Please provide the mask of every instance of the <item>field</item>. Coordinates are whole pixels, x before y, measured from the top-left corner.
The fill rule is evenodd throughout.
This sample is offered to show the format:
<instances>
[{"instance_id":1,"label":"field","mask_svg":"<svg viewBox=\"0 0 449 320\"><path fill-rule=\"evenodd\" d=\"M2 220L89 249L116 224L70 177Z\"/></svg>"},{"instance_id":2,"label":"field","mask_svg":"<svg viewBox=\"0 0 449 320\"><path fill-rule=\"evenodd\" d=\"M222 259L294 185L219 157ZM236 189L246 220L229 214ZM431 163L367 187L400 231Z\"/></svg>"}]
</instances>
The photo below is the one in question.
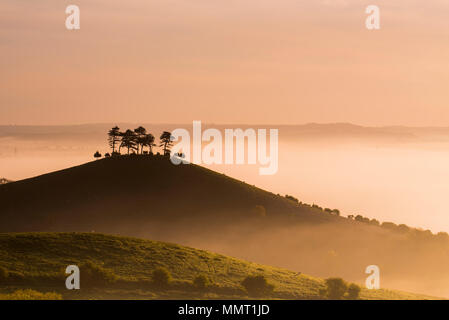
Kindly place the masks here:
<instances>
[{"instance_id":1,"label":"field","mask_svg":"<svg viewBox=\"0 0 449 320\"><path fill-rule=\"evenodd\" d=\"M41 293L57 293L48 298L79 299L170 299L191 298L220 299L224 298L245 299L250 298L241 285L241 281L248 275L263 275L274 287L274 292L269 296L260 298L279 299L321 299L319 291L324 288L324 280L284 269L257 264L205 251L168 243L93 233L22 233L8 234L0 234L0 269L7 270L8 276L0 279L0 298L13 298L16 290L32 289ZM71 264L82 266L88 262L98 267L114 277L114 281L90 281L83 277L83 267L81 267L81 290L66 290L64 269ZM364 299L430 299L433 297L391 290L372 290L362 289L360 297ZM169 287L163 289L154 287L151 283L152 273L156 268L166 268L172 277ZM192 281L199 275L205 276L209 281L208 287L200 290L192 286Z\"/></svg>"}]
</instances>

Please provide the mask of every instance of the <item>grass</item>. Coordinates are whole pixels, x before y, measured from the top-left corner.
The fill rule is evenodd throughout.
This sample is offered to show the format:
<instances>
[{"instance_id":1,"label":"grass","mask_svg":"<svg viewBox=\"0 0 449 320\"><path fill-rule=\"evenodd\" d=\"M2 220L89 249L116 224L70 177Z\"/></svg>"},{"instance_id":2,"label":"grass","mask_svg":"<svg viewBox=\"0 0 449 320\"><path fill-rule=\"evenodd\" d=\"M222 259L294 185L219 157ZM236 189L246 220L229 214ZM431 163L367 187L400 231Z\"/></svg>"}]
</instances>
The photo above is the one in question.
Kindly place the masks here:
<instances>
[{"instance_id":1,"label":"grass","mask_svg":"<svg viewBox=\"0 0 449 320\"><path fill-rule=\"evenodd\" d=\"M271 299L319 299L319 289L324 288L324 280L284 269L252 263L202 250L161 242L93 233L2 233L0 237L0 268L6 269L10 275L14 275L20 280L0 283L0 299L11 298L17 296L27 298L26 291L16 291L30 289L45 293L52 293L48 297L57 298L59 293L63 299L149 299L206 298L213 299L228 298L245 299L249 298L239 283L248 275L264 275L275 288ZM69 264L82 265L89 262L109 270L118 278L117 282L106 287L87 288L88 284L84 283L81 270L81 290L65 290L65 276L63 271ZM363 289L360 297L364 299L432 299L427 296L391 290L369 290ZM166 290L157 290L147 284L151 281L152 272L157 268L166 268L173 278L173 288ZM204 292L196 292L185 285L192 282L198 275L205 275L212 284L211 290Z\"/></svg>"}]
</instances>

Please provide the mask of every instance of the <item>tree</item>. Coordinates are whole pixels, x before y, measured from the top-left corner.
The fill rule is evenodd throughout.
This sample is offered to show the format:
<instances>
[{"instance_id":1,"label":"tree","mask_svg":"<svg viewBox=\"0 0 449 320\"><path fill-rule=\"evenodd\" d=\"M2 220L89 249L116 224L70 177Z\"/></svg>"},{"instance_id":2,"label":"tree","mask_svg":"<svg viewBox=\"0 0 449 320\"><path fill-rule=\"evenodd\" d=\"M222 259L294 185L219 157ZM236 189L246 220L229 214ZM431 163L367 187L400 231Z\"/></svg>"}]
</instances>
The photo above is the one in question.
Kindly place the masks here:
<instances>
[{"instance_id":1,"label":"tree","mask_svg":"<svg viewBox=\"0 0 449 320\"><path fill-rule=\"evenodd\" d=\"M170 153L170 149L173 145L173 143L171 137L172 137L170 132L164 131L160 137L161 143L160 142L160 147L163 147L164 155L166 155Z\"/></svg>"},{"instance_id":2,"label":"tree","mask_svg":"<svg viewBox=\"0 0 449 320\"><path fill-rule=\"evenodd\" d=\"M98 151L96 151L94 155L95 159L96 157L97 159L102 157L101 153Z\"/></svg>"},{"instance_id":3,"label":"tree","mask_svg":"<svg viewBox=\"0 0 449 320\"><path fill-rule=\"evenodd\" d=\"M108 140L109 144L112 149L112 153L115 153L115 147L116 143L120 141L120 138L121 134L119 130L120 130L118 126L116 126L109 130L108 135Z\"/></svg>"},{"instance_id":4,"label":"tree","mask_svg":"<svg viewBox=\"0 0 449 320\"><path fill-rule=\"evenodd\" d=\"M253 297L262 296L268 296L272 293L274 289L273 285L268 283L266 278L262 275L258 275L254 276L248 276L243 280L241 284L246 290L250 296L255 296Z\"/></svg>"},{"instance_id":5,"label":"tree","mask_svg":"<svg viewBox=\"0 0 449 320\"><path fill-rule=\"evenodd\" d=\"M171 276L168 270L164 268L160 267L154 270L152 274L152 282L155 287L160 288L167 288L170 282L171 278Z\"/></svg>"},{"instance_id":6,"label":"tree","mask_svg":"<svg viewBox=\"0 0 449 320\"><path fill-rule=\"evenodd\" d=\"M143 150L143 147L145 139L146 134L146 130L144 127L140 126L138 128L134 129L134 132L136 135L137 153L139 153L139 146L142 153Z\"/></svg>"},{"instance_id":7,"label":"tree","mask_svg":"<svg viewBox=\"0 0 449 320\"><path fill-rule=\"evenodd\" d=\"M343 279L339 278L329 278L325 280L326 288L327 289L321 290L320 289L320 294L324 297L334 300L338 300L343 298L348 288L347 284Z\"/></svg>"},{"instance_id":8,"label":"tree","mask_svg":"<svg viewBox=\"0 0 449 320\"><path fill-rule=\"evenodd\" d=\"M359 286L353 283L351 284L350 284L347 290L347 298L353 300L355 300L359 298L359 296L361 289Z\"/></svg>"},{"instance_id":9,"label":"tree","mask_svg":"<svg viewBox=\"0 0 449 320\"><path fill-rule=\"evenodd\" d=\"M334 209L330 212L333 213L335 215L340 216L340 211L338 209Z\"/></svg>"},{"instance_id":10,"label":"tree","mask_svg":"<svg viewBox=\"0 0 449 320\"><path fill-rule=\"evenodd\" d=\"M120 148L123 147L127 148L127 152L129 155L130 149L136 150L134 149L138 148L136 141L136 135L134 131L128 129L125 133L122 134L122 136Z\"/></svg>"},{"instance_id":11,"label":"tree","mask_svg":"<svg viewBox=\"0 0 449 320\"><path fill-rule=\"evenodd\" d=\"M150 133L148 134L146 134L143 139L143 146L145 146L149 147L149 153L153 153L153 147L157 145L154 143L155 139L155 137Z\"/></svg>"}]
</instances>

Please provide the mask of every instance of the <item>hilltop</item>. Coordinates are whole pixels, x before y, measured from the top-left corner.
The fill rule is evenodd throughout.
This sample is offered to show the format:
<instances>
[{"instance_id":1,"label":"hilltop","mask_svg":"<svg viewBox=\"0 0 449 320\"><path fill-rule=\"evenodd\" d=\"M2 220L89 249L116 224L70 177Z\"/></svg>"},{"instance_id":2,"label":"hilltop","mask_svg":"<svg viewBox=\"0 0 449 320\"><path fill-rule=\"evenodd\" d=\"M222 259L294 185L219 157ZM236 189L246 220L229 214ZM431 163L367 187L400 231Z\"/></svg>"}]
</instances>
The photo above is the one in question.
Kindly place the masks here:
<instances>
[{"instance_id":1,"label":"hilltop","mask_svg":"<svg viewBox=\"0 0 449 320\"><path fill-rule=\"evenodd\" d=\"M22 289L32 289L41 292L56 292L66 299L124 299L193 298L197 297L213 299L220 298L248 299L247 295L240 283L247 275L263 275L275 288L274 293L268 298L307 299L320 299L319 290L324 287L324 280L284 269L253 263L202 250L162 242L92 233L19 233L17 234L0 234L0 268L6 269L10 275L0 288L0 295ZM82 266L87 262L100 267L116 277L115 282L91 285L81 266L81 290L70 291L65 288L65 274L61 271L71 264ZM391 290L372 290L362 289L361 299L429 299L432 297ZM149 286L153 270L162 267L169 271L172 277L172 284L170 288L163 290ZM210 285L200 292L188 286L194 278L200 275L208 277Z\"/></svg>"},{"instance_id":2,"label":"hilltop","mask_svg":"<svg viewBox=\"0 0 449 320\"><path fill-rule=\"evenodd\" d=\"M155 156L124 156L91 162L83 165L0 186L0 232L30 232L37 231L74 232L97 232L122 235L171 242L225 254L267 265L272 265L321 277L340 276L350 281L363 282L366 277L365 268L369 265L376 264L381 268L382 286L415 292L422 292L437 296L449 296L447 270L449 263L449 240L447 234L434 235L428 232L392 224L377 225L371 220L365 221L362 217L358 221L339 216L338 211L325 210L317 205L305 204L291 197L283 197L196 165L173 165L167 158Z\"/></svg>"}]
</instances>

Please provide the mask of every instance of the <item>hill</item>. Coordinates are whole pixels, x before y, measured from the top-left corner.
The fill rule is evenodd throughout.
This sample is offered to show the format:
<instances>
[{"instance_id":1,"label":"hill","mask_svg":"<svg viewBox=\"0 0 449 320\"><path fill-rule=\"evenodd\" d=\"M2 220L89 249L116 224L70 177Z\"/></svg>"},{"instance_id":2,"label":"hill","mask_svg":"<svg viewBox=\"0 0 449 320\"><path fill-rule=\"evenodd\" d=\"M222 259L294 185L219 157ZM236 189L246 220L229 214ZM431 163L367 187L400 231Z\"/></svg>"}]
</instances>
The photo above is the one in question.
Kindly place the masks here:
<instances>
[{"instance_id":1,"label":"hill","mask_svg":"<svg viewBox=\"0 0 449 320\"><path fill-rule=\"evenodd\" d=\"M105 159L5 185L0 188L0 201L4 207L0 218L0 232L29 231L75 231L125 232L129 230L133 234L147 230L148 219L152 218L152 224L156 221L182 225L198 220L202 222L213 213L215 224L236 223L235 219L242 220L260 215L283 217L293 214L317 221L327 221L330 217L325 215L309 216L310 207L299 207L292 201L210 170L194 165L173 165L168 159L161 156L124 156L116 158Z\"/></svg>"},{"instance_id":2,"label":"hill","mask_svg":"<svg viewBox=\"0 0 449 320\"><path fill-rule=\"evenodd\" d=\"M366 221L363 217L356 220L338 216L338 211L325 210L317 205L309 205L277 195L196 165L183 165L175 166L166 158L154 156L124 156L91 162L79 166L0 186L0 232L67 231L109 233L177 243L197 248L214 251L263 264L290 269L321 277L339 276L351 281L364 282L366 266L375 264L380 267L382 286L438 296L449 296L449 237L445 234L434 235L430 232L389 224L377 225L371 220Z\"/></svg>"},{"instance_id":3,"label":"hill","mask_svg":"<svg viewBox=\"0 0 449 320\"><path fill-rule=\"evenodd\" d=\"M0 269L6 269L10 275L7 280L1 278L0 296L19 290L32 289L41 292L53 292L61 294L64 299L110 299L123 298L144 299L171 298L226 298L247 299L248 295L239 283L248 275L264 275L275 288L271 296L264 298L310 299L320 299L319 290L324 288L324 280L284 269L261 265L210 252L162 242L92 233L19 233L17 234L0 234ZM390 290L371 290L363 289L360 297L364 299L429 299L432 297ZM86 262L98 266L116 276L115 282L91 284L83 267ZM81 290L68 291L65 287L65 276L62 271L68 266L74 264L81 267ZM154 269L162 267L167 269L173 278L171 287L163 289L151 287L150 282ZM189 284L198 275L206 276L211 284L200 291L192 288Z\"/></svg>"}]
</instances>

